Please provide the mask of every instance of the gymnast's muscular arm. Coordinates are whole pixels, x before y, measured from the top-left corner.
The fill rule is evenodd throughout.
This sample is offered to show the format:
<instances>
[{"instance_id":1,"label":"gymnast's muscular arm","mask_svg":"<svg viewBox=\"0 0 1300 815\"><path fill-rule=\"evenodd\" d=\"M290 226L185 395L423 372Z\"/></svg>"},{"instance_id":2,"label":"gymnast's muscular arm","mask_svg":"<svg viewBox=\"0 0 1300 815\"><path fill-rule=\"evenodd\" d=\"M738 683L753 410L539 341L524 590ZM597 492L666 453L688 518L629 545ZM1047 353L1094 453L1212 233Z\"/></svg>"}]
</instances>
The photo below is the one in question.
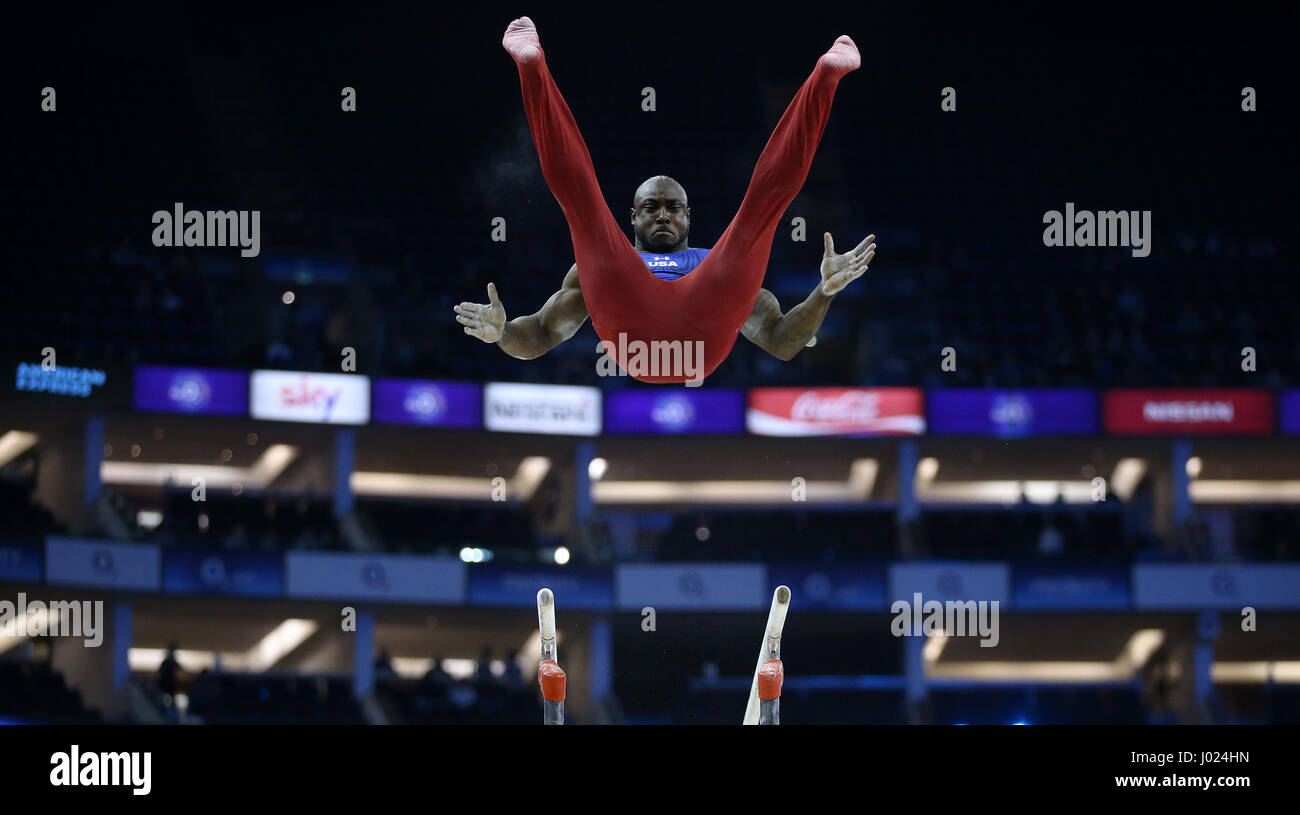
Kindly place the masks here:
<instances>
[{"instance_id":1,"label":"gymnast's muscular arm","mask_svg":"<svg viewBox=\"0 0 1300 815\"><path fill-rule=\"evenodd\" d=\"M560 290L553 294L536 314L520 317L507 321L505 311L498 297L494 283L488 283L489 304L479 304L462 302L454 308L466 334L479 338L485 342L498 344L505 353L519 359L533 359L541 356L576 333L589 316L579 285L576 262L565 276Z\"/></svg>"},{"instance_id":2,"label":"gymnast's muscular arm","mask_svg":"<svg viewBox=\"0 0 1300 815\"><path fill-rule=\"evenodd\" d=\"M870 235L852 250L842 255L835 254L831 234L824 233L825 252L821 266L822 283L802 302L783 315L776 297L767 289L760 289L753 311L740 332L749 340L783 361L789 361L814 337L821 324L834 297L846 286L865 272L875 253L874 235Z\"/></svg>"}]
</instances>

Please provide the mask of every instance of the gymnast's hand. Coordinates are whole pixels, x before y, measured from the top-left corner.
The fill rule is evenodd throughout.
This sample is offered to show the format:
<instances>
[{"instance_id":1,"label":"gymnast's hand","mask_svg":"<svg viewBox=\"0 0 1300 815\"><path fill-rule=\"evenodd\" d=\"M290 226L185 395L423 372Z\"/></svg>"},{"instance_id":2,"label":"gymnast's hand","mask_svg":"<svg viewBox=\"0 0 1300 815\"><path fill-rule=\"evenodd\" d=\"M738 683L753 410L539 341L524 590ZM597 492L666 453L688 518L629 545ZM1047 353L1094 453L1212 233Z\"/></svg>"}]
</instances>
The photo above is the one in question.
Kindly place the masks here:
<instances>
[{"instance_id":1,"label":"gymnast's hand","mask_svg":"<svg viewBox=\"0 0 1300 815\"><path fill-rule=\"evenodd\" d=\"M835 254L832 236L828 233L824 233L825 252L820 269L822 279L821 292L830 297L840 292L851 282L866 272L875 252L874 235L869 235L853 249L842 255Z\"/></svg>"},{"instance_id":2,"label":"gymnast's hand","mask_svg":"<svg viewBox=\"0 0 1300 815\"><path fill-rule=\"evenodd\" d=\"M506 321L506 313L498 297L494 283L489 283L487 289L490 302L486 304L463 302L453 308L457 314L457 321L463 325L465 333L488 343L496 343L501 339Z\"/></svg>"}]
</instances>

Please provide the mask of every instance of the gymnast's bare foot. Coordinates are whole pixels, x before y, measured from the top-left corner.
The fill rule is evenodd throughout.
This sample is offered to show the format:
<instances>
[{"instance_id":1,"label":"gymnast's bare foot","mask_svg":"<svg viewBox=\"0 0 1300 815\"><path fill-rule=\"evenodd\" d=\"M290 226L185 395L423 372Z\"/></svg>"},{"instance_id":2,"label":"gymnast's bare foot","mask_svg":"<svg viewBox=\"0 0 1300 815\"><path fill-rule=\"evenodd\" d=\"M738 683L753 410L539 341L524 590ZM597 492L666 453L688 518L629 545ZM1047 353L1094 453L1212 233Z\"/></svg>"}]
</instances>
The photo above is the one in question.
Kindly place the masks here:
<instances>
[{"instance_id":1,"label":"gymnast's bare foot","mask_svg":"<svg viewBox=\"0 0 1300 815\"><path fill-rule=\"evenodd\" d=\"M541 56L541 50L540 43L535 26L529 17L525 16L511 22L507 28L502 41L503 46L520 65L527 65L537 61Z\"/></svg>"},{"instance_id":2,"label":"gymnast's bare foot","mask_svg":"<svg viewBox=\"0 0 1300 815\"><path fill-rule=\"evenodd\" d=\"M840 35L832 46L819 60L836 73L842 76L859 68L861 63L859 51L852 39L846 35Z\"/></svg>"}]
</instances>

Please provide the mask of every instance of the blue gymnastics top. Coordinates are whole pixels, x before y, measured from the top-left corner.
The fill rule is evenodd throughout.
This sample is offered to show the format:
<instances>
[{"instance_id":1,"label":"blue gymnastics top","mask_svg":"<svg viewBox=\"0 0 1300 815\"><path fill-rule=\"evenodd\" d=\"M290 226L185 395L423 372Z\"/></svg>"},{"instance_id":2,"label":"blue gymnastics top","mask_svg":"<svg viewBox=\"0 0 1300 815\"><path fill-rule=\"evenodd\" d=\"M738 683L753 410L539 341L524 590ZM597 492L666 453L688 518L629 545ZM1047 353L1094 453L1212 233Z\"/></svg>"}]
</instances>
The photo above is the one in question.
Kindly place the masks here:
<instances>
[{"instance_id":1,"label":"blue gymnastics top","mask_svg":"<svg viewBox=\"0 0 1300 815\"><path fill-rule=\"evenodd\" d=\"M704 259L710 250L701 248L689 248L678 252L660 253L639 252L643 260L654 275L665 281L674 282L694 270Z\"/></svg>"}]
</instances>

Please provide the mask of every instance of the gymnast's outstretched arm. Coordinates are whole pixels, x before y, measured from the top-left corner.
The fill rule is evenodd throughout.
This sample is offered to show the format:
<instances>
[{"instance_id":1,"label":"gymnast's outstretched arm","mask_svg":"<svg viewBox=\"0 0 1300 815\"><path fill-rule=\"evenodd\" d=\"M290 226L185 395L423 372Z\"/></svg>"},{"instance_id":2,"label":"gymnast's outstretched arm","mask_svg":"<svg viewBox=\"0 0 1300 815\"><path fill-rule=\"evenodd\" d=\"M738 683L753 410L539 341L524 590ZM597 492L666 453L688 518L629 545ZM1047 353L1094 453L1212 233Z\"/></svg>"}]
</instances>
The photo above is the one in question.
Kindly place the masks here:
<instances>
[{"instance_id":1,"label":"gymnast's outstretched arm","mask_svg":"<svg viewBox=\"0 0 1300 815\"><path fill-rule=\"evenodd\" d=\"M875 253L874 235L870 235L852 250L842 255L835 254L831 233L824 233L825 251L820 270L822 281L804 301L783 315L776 297L766 289L760 289L753 311L742 327L741 335L783 361L791 360L816 334L834 297L846 286L865 272Z\"/></svg>"},{"instance_id":2,"label":"gymnast's outstretched arm","mask_svg":"<svg viewBox=\"0 0 1300 815\"><path fill-rule=\"evenodd\" d=\"M575 335L589 315L580 287L576 262L566 275L560 290L553 294L536 314L520 317L507 321L505 311L498 297L494 283L488 283L489 304L463 302L453 308L466 334L479 338L485 342L498 344L505 353L519 359L535 359Z\"/></svg>"}]
</instances>

